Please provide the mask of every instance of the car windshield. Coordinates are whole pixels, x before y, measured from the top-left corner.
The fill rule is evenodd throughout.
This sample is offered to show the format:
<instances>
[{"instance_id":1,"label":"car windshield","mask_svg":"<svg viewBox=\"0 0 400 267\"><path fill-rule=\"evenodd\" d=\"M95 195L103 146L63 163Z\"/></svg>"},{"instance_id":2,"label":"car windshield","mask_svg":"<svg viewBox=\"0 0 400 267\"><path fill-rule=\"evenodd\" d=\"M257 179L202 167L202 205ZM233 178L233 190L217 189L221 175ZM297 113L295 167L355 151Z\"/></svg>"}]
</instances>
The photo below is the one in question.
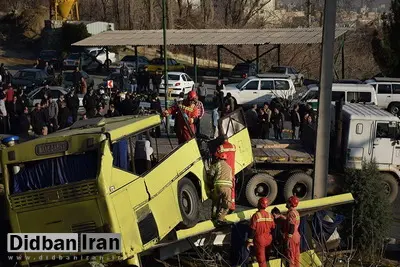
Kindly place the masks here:
<instances>
[{"instance_id":1,"label":"car windshield","mask_svg":"<svg viewBox=\"0 0 400 267\"><path fill-rule=\"evenodd\" d=\"M79 59L80 58L80 54L76 53L78 54L70 54L67 59L74 59L72 60Z\"/></svg>"},{"instance_id":2,"label":"car windshield","mask_svg":"<svg viewBox=\"0 0 400 267\"><path fill-rule=\"evenodd\" d=\"M245 84L250 80L248 79L244 79L244 80L240 82L240 83L236 85L236 88L240 89L241 88L242 88L244 84Z\"/></svg>"},{"instance_id":3,"label":"car windshield","mask_svg":"<svg viewBox=\"0 0 400 267\"><path fill-rule=\"evenodd\" d=\"M154 59L150 61L150 64L157 65L163 65L164 64L164 60L159 58L155 59Z\"/></svg>"},{"instance_id":4,"label":"car windshield","mask_svg":"<svg viewBox=\"0 0 400 267\"><path fill-rule=\"evenodd\" d=\"M249 65L247 64L237 64L233 69L232 71L243 71L247 72L249 69Z\"/></svg>"},{"instance_id":5,"label":"car windshield","mask_svg":"<svg viewBox=\"0 0 400 267\"><path fill-rule=\"evenodd\" d=\"M171 81L171 80L175 81L179 81L180 79L180 75L172 74L168 74L168 80ZM164 77L165 76L162 76L162 80Z\"/></svg>"},{"instance_id":6,"label":"car windshield","mask_svg":"<svg viewBox=\"0 0 400 267\"><path fill-rule=\"evenodd\" d=\"M71 72L64 72L63 75L63 80L66 81L70 82L73 81L73 73Z\"/></svg>"},{"instance_id":7,"label":"car windshield","mask_svg":"<svg viewBox=\"0 0 400 267\"><path fill-rule=\"evenodd\" d=\"M136 61L136 56L126 56L122 58L121 61Z\"/></svg>"},{"instance_id":8,"label":"car windshield","mask_svg":"<svg viewBox=\"0 0 400 267\"><path fill-rule=\"evenodd\" d=\"M286 68L282 67L272 67L270 71L270 72L277 73L282 73L282 74L286 73Z\"/></svg>"},{"instance_id":9,"label":"car windshield","mask_svg":"<svg viewBox=\"0 0 400 267\"><path fill-rule=\"evenodd\" d=\"M45 51L41 51L40 54L41 57L56 57L57 55L56 51L48 50L43 50Z\"/></svg>"},{"instance_id":10,"label":"car windshield","mask_svg":"<svg viewBox=\"0 0 400 267\"><path fill-rule=\"evenodd\" d=\"M43 89L44 88L40 88L35 90L34 90L29 93L28 93L27 97L29 98L33 98L31 97L37 93L35 92L37 92Z\"/></svg>"},{"instance_id":11,"label":"car windshield","mask_svg":"<svg viewBox=\"0 0 400 267\"><path fill-rule=\"evenodd\" d=\"M34 80L36 76L36 72L28 71L20 71L16 73L15 77L19 79L30 80Z\"/></svg>"}]
</instances>

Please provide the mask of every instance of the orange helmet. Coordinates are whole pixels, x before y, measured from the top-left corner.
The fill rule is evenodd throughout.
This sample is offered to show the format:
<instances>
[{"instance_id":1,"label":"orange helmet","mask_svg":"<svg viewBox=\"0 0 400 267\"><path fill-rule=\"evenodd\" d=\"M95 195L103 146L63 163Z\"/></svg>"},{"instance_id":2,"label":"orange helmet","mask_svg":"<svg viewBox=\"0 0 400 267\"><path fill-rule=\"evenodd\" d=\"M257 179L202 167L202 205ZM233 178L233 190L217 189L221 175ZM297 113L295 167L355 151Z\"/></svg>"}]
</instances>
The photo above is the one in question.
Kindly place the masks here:
<instances>
[{"instance_id":1,"label":"orange helmet","mask_svg":"<svg viewBox=\"0 0 400 267\"><path fill-rule=\"evenodd\" d=\"M287 202L293 207L297 207L299 203L299 198L296 196L293 196L289 197L289 198Z\"/></svg>"},{"instance_id":2,"label":"orange helmet","mask_svg":"<svg viewBox=\"0 0 400 267\"><path fill-rule=\"evenodd\" d=\"M197 93L194 91L190 91L188 94L188 99L191 101L196 99L197 97Z\"/></svg>"},{"instance_id":3,"label":"orange helmet","mask_svg":"<svg viewBox=\"0 0 400 267\"><path fill-rule=\"evenodd\" d=\"M227 160L227 154L223 152L217 152L219 151L215 152L215 154L214 154L216 158L224 160Z\"/></svg>"},{"instance_id":4,"label":"orange helmet","mask_svg":"<svg viewBox=\"0 0 400 267\"><path fill-rule=\"evenodd\" d=\"M268 207L269 203L268 199L265 197L261 197L258 201L258 208L261 209L266 209Z\"/></svg>"}]
</instances>

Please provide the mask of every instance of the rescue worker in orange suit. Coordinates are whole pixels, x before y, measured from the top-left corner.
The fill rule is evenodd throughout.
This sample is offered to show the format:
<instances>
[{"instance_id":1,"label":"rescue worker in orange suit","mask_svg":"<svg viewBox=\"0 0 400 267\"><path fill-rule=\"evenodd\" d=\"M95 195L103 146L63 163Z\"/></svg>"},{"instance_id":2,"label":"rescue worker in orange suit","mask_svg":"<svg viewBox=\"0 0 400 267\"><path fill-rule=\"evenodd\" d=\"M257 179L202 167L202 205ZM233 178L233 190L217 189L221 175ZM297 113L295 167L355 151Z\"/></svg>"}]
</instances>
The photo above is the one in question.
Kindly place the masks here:
<instances>
[{"instance_id":1,"label":"rescue worker in orange suit","mask_svg":"<svg viewBox=\"0 0 400 267\"><path fill-rule=\"evenodd\" d=\"M213 213L216 208L216 224L225 224L225 217L228 213L231 206L232 175L232 171L226 160L227 160L227 153L220 153L216 152L214 159L212 163L208 172L208 186L212 189Z\"/></svg>"},{"instance_id":2,"label":"rescue worker in orange suit","mask_svg":"<svg viewBox=\"0 0 400 267\"><path fill-rule=\"evenodd\" d=\"M217 152L220 153L226 153L227 155L227 162L230 167L231 167L232 171L232 194L231 198L232 200L232 204L230 210L233 211L235 210L235 183L236 185L235 176L235 160L236 146L228 141L228 139L226 135L224 135L224 142L219 147L218 145Z\"/></svg>"},{"instance_id":3,"label":"rescue worker in orange suit","mask_svg":"<svg viewBox=\"0 0 400 267\"><path fill-rule=\"evenodd\" d=\"M195 100L197 96L196 92L190 91L187 98L179 104L177 104L168 109L163 112L163 116L165 117L169 115L175 115L177 125L176 129L177 129L176 135L177 133L178 143L180 144L184 143L192 138L192 134L196 134L196 130L194 122L199 115L199 111L196 105ZM190 127L190 130L187 126L185 119ZM180 108L182 112L179 111L179 107Z\"/></svg>"},{"instance_id":4,"label":"rescue worker in orange suit","mask_svg":"<svg viewBox=\"0 0 400 267\"><path fill-rule=\"evenodd\" d=\"M297 196L291 196L286 203L286 207L288 208L288 212L286 216L273 214L276 219L281 218L285 219L284 232L284 236L286 244L286 255L288 262L289 260L288 267L300 267L300 248L301 236L299 230L300 220L300 216L296 208L299 204L299 200Z\"/></svg>"},{"instance_id":5,"label":"rescue worker in orange suit","mask_svg":"<svg viewBox=\"0 0 400 267\"><path fill-rule=\"evenodd\" d=\"M252 246L254 246L254 250L259 267L267 267L267 264L272 243L273 240L272 235L272 231L275 227L273 216L269 212L265 211L268 206L269 202L267 198L263 197L258 200L258 210L252 217L250 221L250 229L251 229L247 245L248 250Z\"/></svg>"}]
</instances>

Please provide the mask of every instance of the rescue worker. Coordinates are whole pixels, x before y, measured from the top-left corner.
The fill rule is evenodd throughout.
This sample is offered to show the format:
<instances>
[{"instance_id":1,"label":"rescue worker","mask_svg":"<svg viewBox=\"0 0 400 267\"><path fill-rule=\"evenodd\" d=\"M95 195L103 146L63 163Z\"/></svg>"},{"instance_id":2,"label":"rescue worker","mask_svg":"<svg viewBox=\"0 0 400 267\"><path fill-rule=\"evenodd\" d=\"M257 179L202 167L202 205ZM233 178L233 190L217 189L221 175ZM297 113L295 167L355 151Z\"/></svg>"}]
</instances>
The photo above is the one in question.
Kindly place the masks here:
<instances>
[{"instance_id":1,"label":"rescue worker","mask_svg":"<svg viewBox=\"0 0 400 267\"><path fill-rule=\"evenodd\" d=\"M288 267L300 267L300 246L301 236L299 232L300 216L296 208L299 204L299 200L297 196L292 196L287 200L286 207L288 210L287 216L282 215L278 214L274 214L275 219L281 218L285 219L284 232L284 236L286 244L286 256L289 263Z\"/></svg>"},{"instance_id":2,"label":"rescue worker","mask_svg":"<svg viewBox=\"0 0 400 267\"><path fill-rule=\"evenodd\" d=\"M177 104L168 109L163 112L163 116L165 117L169 115L174 115L176 120L177 127L176 128L176 132L179 144L185 143L187 141L191 139L196 132L195 123L194 125L195 120L199 115L199 111L196 106L196 102L197 95L195 91L190 91L186 99L179 104ZM188 123L189 129L187 126Z\"/></svg>"},{"instance_id":3,"label":"rescue worker","mask_svg":"<svg viewBox=\"0 0 400 267\"><path fill-rule=\"evenodd\" d=\"M210 188L212 188L213 213L216 209L216 224L223 224L225 221L225 217L228 213L231 203L232 177L232 171L227 162L227 153L220 153L216 152L214 156L215 156L208 173L208 183Z\"/></svg>"},{"instance_id":4,"label":"rescue worker","mask_svg":"<svg viewBox=\"0 0 400 267\"><path fill-rule=\"evenodd\" d=\"M271 233L275 226L274 220L272 215L265 210L268 206L269 202L267 198L263 197L258 200L258 210L252 217L250 223L250 227L251 229L247 245L248 250L252 246L254 246L255 253L257 261L260 267L267 267L267 263L269 258L269 255L273 238Z\"/></svg>"},{"instance_id":5,"label":"rescue worker","mask_svg":"<svg viewBox=\"0 0 400 267\"><path fill-rule=\"evenodd\" d=\"M232 204L230 210L233 211L235 210L235 183L236 185L235 176L235 160L236 146L228 141L228 139L226 135L224 135L224 141L217 149L217 153L226 153L227 155L227 162L230 167L232 171L232 191L231 198Z\"/></svg>"}]
</instances>

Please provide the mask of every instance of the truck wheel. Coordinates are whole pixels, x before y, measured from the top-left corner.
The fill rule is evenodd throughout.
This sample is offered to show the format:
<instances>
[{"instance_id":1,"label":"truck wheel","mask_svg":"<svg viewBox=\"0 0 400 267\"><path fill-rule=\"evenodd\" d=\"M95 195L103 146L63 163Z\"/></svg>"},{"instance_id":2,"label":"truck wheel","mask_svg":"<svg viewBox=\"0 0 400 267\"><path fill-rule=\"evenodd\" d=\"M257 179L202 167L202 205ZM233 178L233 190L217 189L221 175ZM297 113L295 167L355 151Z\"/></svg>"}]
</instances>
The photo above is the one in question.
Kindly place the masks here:
<instances>
[{"instance_id":1,"label":"truck wheel","mask_svg":"<svg viewBox=\"0 0 400 267\"><path fill-rule=\"evenodd\" d=\"M182 217L182 221L179 226L179 228L190 228L197 224L199 219L200 207L200 200L195 187L193 183L188 178L184 178L179 182L178 189L178 197L179 205Z\"/></svg>"},{"instance_id":2,"label":"truck wheel","mask_svg":"<svg viewBox=\"0 0 400 267\"><path fill-rule=\"evenodd\" d=\"M270 203L273 203L277 196L278 192L278 186L274 178L266 173L260 173L253 176L248 182L246 186L245 195L246 193L246 198L250 205L256 208L258 203L259 198L263 197L267 197Z\"/></svg>"},{"instance_id":3,"label":"truck wheel","mask_svg":"<svg viewBox=\"0 0 400 267\"><path fill-rule=\"evenodd\" d=\"M400 109L400 105L395 103L396 104L390 104L390 106L388 108L389 112L393 114L393 115L397 115L399 113Z\"/></svg>"},{"instance_id":4,"label":"truck wheel","mask_svg":"<svg viewBox=\"0 0 400 267\"><path fill-rule=\"evenodd\" d=\"M285 184L284 189L284 195L285 199L287 199L291 196L295 195L301 200L307 200L312 199L312 192L313 180L310 176L303 172L298 172L291 174Z\"/></svg>"},{"instance_id":5,"label":"truck wheel","mask_svg":"<svg viewBox=\"0 0 400 267\"><path fill-rule=\"evenodd\" d=\"M382 173L382 182L384 186L384 191L388 198L389 202L389 203L393 203L396 199L398 194L399 186L397 179L390 173Z\"/></svg>"}]
</instances>

